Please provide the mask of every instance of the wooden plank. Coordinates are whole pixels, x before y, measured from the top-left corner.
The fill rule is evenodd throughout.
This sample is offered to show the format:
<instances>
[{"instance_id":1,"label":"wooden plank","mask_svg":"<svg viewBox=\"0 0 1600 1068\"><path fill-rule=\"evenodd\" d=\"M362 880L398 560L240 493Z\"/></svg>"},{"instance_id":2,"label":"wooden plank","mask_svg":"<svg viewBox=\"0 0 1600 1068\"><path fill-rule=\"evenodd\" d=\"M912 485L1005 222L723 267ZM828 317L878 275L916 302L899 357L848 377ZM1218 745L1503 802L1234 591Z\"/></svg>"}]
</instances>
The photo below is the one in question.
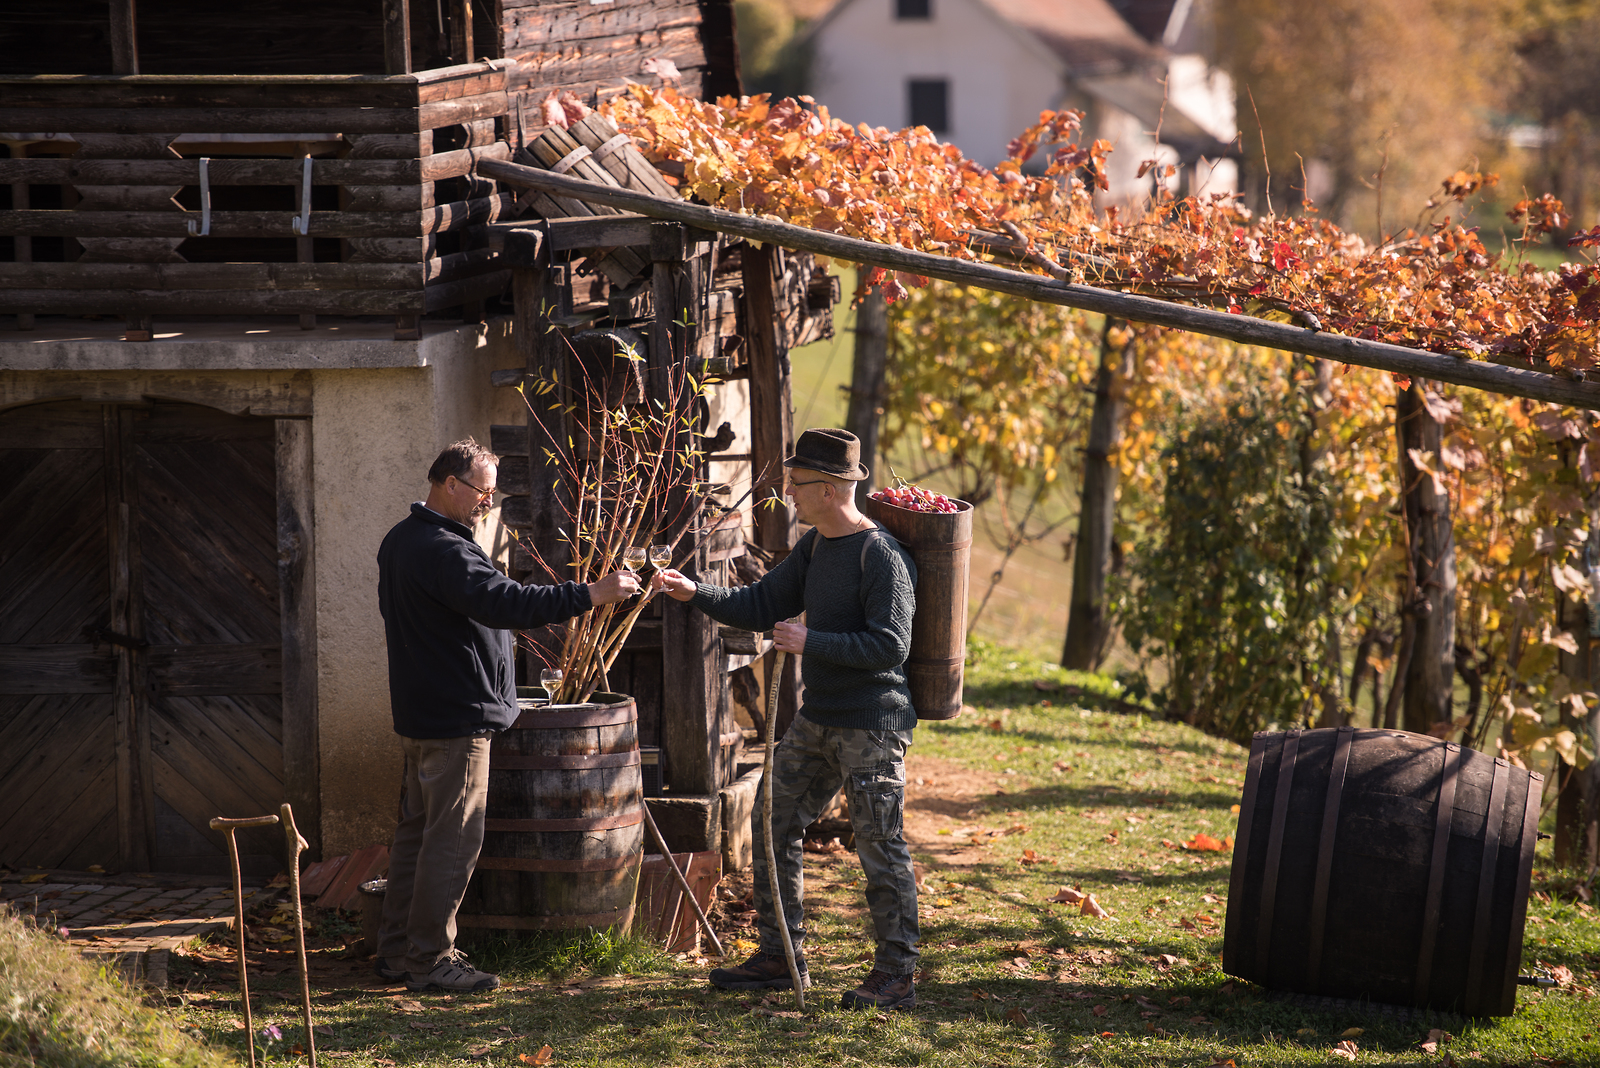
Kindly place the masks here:
<instances>
[{"instance_id":1,"label":"wooden plank","mask_svg":"<svg viewBox=\"0 0 1600 1068\"><path fill-rule=\"evenodd\" d=\"M548 219L544 221L551 251L562 251L578 249L606 249L616 247L636 247L649 245L652 220L640 215L614 215L571 218Z\"/></svg>"},{"instance_id":2,"label":"wooden plank","mask_svg":"<svg viewBox=\"0 0 1600 1068\"><path fill-rule=\"evenodd\" d=\"M431 276L443 277L447 263L439 258L427 264L301 263L0 263L0 289L102 289L205 290L250 289L268 291L328 289L399 290L420 288ZM493 256L485 249L471 262L487 264ZM464 260L449 264L457 270Z\"/></svg>"},{"instance_id":3,"label":"wooden plank","mask_svg":"<svg viewBox=\"0 0 1600 1068\"><path fill-rule=\"evenodd\" d=\"M276 482L278 569L281 627L282 746L286 800L293 806L301 835L308 841L312 859L321 855L320 746L318 699L313 487L315 483L312 442L313 427L310 420L279 419L275 423L274 469Z\"/></svg>"},{"instance_id":4,"label":"wooden plank","mask_svg":"<svg viewBox=\"0 0 1600 1068\"><path fill-rule=\"evenodd\" d=\"M367 108L413 108L421 104L418 76L392 78L379 75L293 75L144 75L136 79L110 75L39 75L0 77L0 99L6 107L54 109L127 107L152 110L211 107L289 110L330 107ZM480 92L495 88L487 83Z\"/></svg>"},{"instance_id":5,"label":"wooden plank","mask_svg":"<svg viewBox=\"0 0 1600 1068\"><path fill-rule=\"evenodd\" d=\"M510 104L506 92L498 91L471 97L441 100L412 107L375 108L353 107L275 108L268 107L92 108L69 106L50 108L20 107L7 109L8 124L16 129L61 134L98 133L125 134L165 133L248 134L335 132L350 134L394 134L415 132L504 116Z\"/></svg>"},{"instance_id":6,"label":"wooden plank","mask_svg":"<svg viewBox=\"0 0 1600 1068\"><path fill-rule=\"evenodd\" d=\"M514 456L528 457L528 429L526 425L518 424L495 424L490 426L490 450L501 457Z\"/></svg>"},{"instance_id":7,"label":"wooden plank","mask_svg":"<svg viewBox=\"0 0 1600 1068\"><path fill-rule=\"evenodd\" d=\"M474 300L480 300L501 294L511 285L512 271L495 271L456 281L429 285L425 291L424 309L429 312L450 308Z\"/></svg>"},{"instance_id":8,"label":"wooden plank","mask_svg":"<svg viewBox=\"0 0 1600 1068\"><path fill-rule=\"evenodd\" d=\"M381 315L423 312L425 304L425 289L411 291L317 290L267 291L241 290L93 290L71 291L47 290L0 290L0 311L26 311L71 314L145 313L174 314L279 314L303 312L348 315Z\"/></svg>"},{"instance_id":9,"label":"wooden plank","mask_svg":"<svg viewBox=\"0 0 1600 1068\"><path fill-rule=\"evenodd\" d=\"M189 696L235 694L278 694L282 692L283 668L281 646L277 644L238 643L221 645L154 645L144 652L148 658L150 683L159 694Z\"/></svg>"},{"instance_id":10,"label":"wooden plank","mask_svg":"<svg viewBox=\"0 0 1600 1068\"><path fill-rule=\"evenodd\" d=\"M0 694L13 695L76 694L111 694L116 692L117 658L110 646L53 644L41 645L0 644Z\"/></svg>"},{"instance_id":11,"label":"wooden plank","mask_svg":"<svg viewBox=\"0 0 1600 1068\"><path fill-rule=\"evenodd\" d=\"M923 253L679 201L666 201L628 191L579 181L534 168L486 160L478 170L505 182L667 219L856 263L919 274L1043 302L1082 309L1136 321L1369 367L1415 378L1433 379L1467 387L1600 411L1600 383L1575 381L1559 375L1445 355L1195 307L1155 297L1135 296L964 260Z\"/></svg>"}]
</instances>

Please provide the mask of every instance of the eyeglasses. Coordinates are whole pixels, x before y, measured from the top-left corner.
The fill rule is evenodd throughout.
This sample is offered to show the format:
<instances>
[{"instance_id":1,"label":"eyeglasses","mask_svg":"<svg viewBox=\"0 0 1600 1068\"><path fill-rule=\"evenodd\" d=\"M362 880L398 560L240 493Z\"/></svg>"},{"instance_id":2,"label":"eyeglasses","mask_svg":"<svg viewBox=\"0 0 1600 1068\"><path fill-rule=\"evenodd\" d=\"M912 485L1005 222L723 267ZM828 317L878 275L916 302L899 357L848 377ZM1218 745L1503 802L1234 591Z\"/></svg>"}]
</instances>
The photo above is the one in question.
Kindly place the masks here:
<instances>
[{"instance_id":1,"label":"eyeglasses","mask_svg":"<svg viewBox=\"0 0 1600 1068\"><path fill-rule=\"evenodd\" d=\"M825 480L810 480L805 482L791 481L790 485L793 489L802 486L817 484L821 484L825 485L830 484Z\"/></svg>"},{"instance_id":2,"label":"eyeglasses","mask_svg":"<svg viewBox=\"0 0 1600 1068\"><path fill-rule=\"evenodd\" d=\"M469 487L479 494L480 499L490 497L497 492L497 487L492 487L487 490L483 490L462 478L458 476L454 476L458 482Z\"/></svg>"}]
</instances>

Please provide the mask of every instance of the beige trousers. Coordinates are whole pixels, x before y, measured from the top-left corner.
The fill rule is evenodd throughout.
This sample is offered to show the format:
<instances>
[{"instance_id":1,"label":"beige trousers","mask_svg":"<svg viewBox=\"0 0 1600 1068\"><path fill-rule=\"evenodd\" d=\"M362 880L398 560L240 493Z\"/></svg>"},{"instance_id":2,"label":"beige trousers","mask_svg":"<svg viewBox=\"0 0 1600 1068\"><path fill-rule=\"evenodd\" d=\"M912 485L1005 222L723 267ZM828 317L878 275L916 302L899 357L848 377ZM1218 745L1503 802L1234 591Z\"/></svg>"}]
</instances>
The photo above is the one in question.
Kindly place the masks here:
<instances>
[{"instance_id":1,"label":"beige trousers","mask_svg":"<svg viewBox=\"0 0 1600 1068\"><path fill-rule=\"evenodd\" d=\"M400 813L390 852L388 883L376 953L391 965L418 976L428 973L453 949L457 930L455 919L482 846L489 770L490 736L486 734L450 739L401 739L405 758Z\"/></svg>"}]
</instances>

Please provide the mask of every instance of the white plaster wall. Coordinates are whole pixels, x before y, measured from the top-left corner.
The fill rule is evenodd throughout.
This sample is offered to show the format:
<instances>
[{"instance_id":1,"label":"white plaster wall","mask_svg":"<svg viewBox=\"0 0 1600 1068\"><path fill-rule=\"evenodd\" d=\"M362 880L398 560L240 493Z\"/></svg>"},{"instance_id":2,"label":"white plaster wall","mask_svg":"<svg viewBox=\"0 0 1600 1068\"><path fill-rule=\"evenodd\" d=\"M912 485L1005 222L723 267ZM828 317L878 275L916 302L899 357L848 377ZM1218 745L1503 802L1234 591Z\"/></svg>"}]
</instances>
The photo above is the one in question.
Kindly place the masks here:
<instances>
[{"instance_id":1,"label":"white plaster wall","mask_svg":"<svg viewBox=\"0 0 1600 1068\"><path fill-rule=\"evenodd\" d=\"M470 434L487 444L491 423L522 421L516 391L491 387L491 370L522 365L504 321L458 332L426 350L424 367L314 372L313 448L317 494L315 504L319 698L323 855L336 856L390 840L397 812L401 757L390 713L384 631L377 604L377 549L384 535L426 492L426 471L443 446ZM498 512L481 526L481 540L492 544Z\"/></svg>"},{"instance_id":2,"label":"white plaster wall","mask_svg":"<svg viewBox=\"0 0 1600 1068\"><path fill-rule=\"evenodd\" d=\"M976 0L933 0L933 17L928 20L895 20L892 0L854 0L841 9L816 35L812 75L813 95L836 117L849 122L898 129L909 124L908 81L913 78L946 78L950 84L950 130L940 136L979 163L991 167L1005 158L1007 142L1038 119L1039 112L1059 105L1062 89L1059 60L1022 31L1006 26Z\"/></svg>"}]
</instances>

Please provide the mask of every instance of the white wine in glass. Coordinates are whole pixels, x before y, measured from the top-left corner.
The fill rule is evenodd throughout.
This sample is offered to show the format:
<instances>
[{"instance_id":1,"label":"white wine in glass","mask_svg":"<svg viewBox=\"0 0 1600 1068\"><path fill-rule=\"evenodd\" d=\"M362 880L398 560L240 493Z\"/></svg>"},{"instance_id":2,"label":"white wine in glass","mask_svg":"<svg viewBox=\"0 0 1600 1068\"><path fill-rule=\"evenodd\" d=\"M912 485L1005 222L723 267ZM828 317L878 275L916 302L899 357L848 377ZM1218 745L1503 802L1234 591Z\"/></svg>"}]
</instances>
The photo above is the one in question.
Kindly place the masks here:
<instances>
[{"instance_id":1,"label":"white wine in glass","mask_svg":"<svg viewBox=\"0 0 1600 1068\"><path fill-rule=\"evenodd\" d=\"M658 569L664 569L670 565L672 556L671 547L665 544L652 544L649 549L649 559L651 564Z\"/></svg>"},{"instance_id":2,"label":"white wine in glass","mask_svg":"<svg viewBox=\"0 0 1600 1068\"><path fill-rule=\"evenodd\" d=\"M622 562L624 567L631 572L636 572L645 565L647 558L647 552L644 546L629 546L624 551Z\"/></svg>"},{"instance_id":3,"label":"white wine in glass","mask_svg":"<svg viewBox=\"0 0 1600 1068\"><path fill-rule=\"evenodd\" d=\"M553 703L556 699L557 693L564 678L564 671L559 668L544 668L540 674L540 681L548 696L549 700Z\"/></svg>"}]
</instances>

